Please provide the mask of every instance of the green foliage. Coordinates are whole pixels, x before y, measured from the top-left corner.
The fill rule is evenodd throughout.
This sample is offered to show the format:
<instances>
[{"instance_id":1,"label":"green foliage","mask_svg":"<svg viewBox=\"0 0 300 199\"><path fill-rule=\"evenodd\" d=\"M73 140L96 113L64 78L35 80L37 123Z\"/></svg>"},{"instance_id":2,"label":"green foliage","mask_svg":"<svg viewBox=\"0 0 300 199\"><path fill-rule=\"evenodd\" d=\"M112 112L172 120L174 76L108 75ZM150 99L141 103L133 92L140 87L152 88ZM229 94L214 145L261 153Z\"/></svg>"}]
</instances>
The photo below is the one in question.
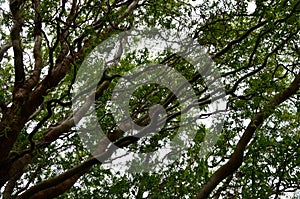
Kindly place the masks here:
<instances>
[{"instance_id":1,"label":"green foliage","mask_svg":"<svg viewBox=\"0 0 300 199\"><path fill-rule=\"evenodd\" d=\"M251 119L261 111L272 113L255 132L250 143L246 148L242 165L239 169L219 184L210 196L217 198L275 198L288 191L299 189L300 139L300 95L299 91L273 110L268 105L275 95L284 91L291 83L299 70L299 32L300 28L299 1L207 1L147 0L139 2L136 8L125 17L121 18L133 1L106 1L90 0L68 1L49 1L41 0L38 13L42 20L41 74L38 83L28 90L26 98L34 97L38 90L53 83L54 79L48 79L54 70L62 80L45 91L38 107L29 115L22 115L29 107L17 106L13 100L15 81L14 55L10 48L0 59L0 101L1 137L9 138L12 128L10 124L27 117L21 132L15 132L17 136L10 154L11 159L18 157L22 153L30 153L33 157L30 163L16 180L12 195L18 195L40 182L54 178L75 167L90 158L92 154L86 149L73 127L59 131L52 143L47 143L47 136L50 131L72 118L72 87L81 64L93 49L103 41L127 29L149 27L173 29L179 32L183 30L188 31L189 36L195 39L212 58L226 88L227 110L222 131L217 142L206 156L200 156L201 144L210 133L209 120L190 126L185 131L197 132L192 146L179 159L157 172L145 173L123 173L106 169L100 164L96 164L83 174L71 188L56 198L194 198L214 172L229 160ZM119 129L112 114L111 97L114 89L121 79L129 76L129 72L137 66L153 65L159 63L177 71L188 80L199 102L201 111L209 111L209 103L206 99L209 95L207 88L208 84L203 77L197 76L197 69L185 59L164 50L154 58L148 48L127 54L120 59L117 64L108 66L101 81L110 81L109 85L96 99L95 105L98 121L103 131L107 135ZM169 115L176 115L167 121L160 132L151 137L144 138L128 146L128 150L148 153L157 150L169 140L175 137L183 115L179 100L175 97L170 101L171 90L158 84L150 83L138 86L130 97L129 106L131 118L142 126L149 126L149 109L156 104L162 104ZM32 9L32 1L26 1L21 10L24 23L20 41L24 57L26 80L34 73L35 59L33 53L36 33L34 17L37 10ZM14 23L11 13L3 7L0 11L0 46L5 46L10 40L10 30ZM11 110L15 106L20 109L9 114L15 114L15 120L5 121L8 116L6 110ZM67 57L72 57L69 69L66 73L60 67L68 62ZM255 3L256 8L251 14L247 10L250 2ZM72 15L72 3L76 4L76 14ZM197 120L188 114L190 121ZM31 134L38 125L37 131ZM6 5L3 0L0 5ZM119 140L126 135L120 135Z\"/></svg>"}]
</instances>

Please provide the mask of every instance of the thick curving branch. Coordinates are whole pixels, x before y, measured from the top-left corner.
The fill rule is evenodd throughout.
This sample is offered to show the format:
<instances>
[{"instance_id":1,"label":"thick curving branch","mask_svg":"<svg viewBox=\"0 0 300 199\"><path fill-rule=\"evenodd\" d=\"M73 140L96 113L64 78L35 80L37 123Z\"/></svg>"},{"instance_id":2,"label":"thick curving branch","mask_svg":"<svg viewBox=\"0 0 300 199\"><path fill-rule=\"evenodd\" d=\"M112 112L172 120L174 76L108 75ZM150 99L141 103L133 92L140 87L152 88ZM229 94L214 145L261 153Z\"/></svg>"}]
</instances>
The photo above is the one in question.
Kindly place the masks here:
<instances>
[{"instance_id":1,"label":"thick curving branch","mask_svg":"<svg viewBox=\"0 0 300 199\"><path fill-rule=\"evenodd\" d=\"M10 9L12 14L13 20L14 23L10 33L12 45L13 46L14 58L15 78L15 86L17 86L23 83L25 79L24 65L23 60L23 51L21 45L21 34L23 23L23 18L21 13L21 9L23 2L22 0L11 0L10 3Z\"/></svg>"},{"instance_id":2,"label":"thick curving branch","mask_svg":"<svg viewBox=\"0 0 300 199\"><path fill-rule=\"evenodd\" d=\"M266 118L270 116L274 112L276 107L288 99L295 94L299 90L300 86L300 72L295 78L291 84L284 90L273 97L269 102L264 109L259 112L254 116L244 132L235 149L232 155L226 164L222 166L210 177L208 181L200 190L196 198L199 199L203 199L207 198L217 185L223 180L235 172L242 164L246 148L256 130L262 125Z\"/></svg>"},{"instance_id":3,"label":"thick curving branch","mask_svg":"<svg viewBox=\"0 0 300 199\"><path fill-rule=\"evenodd\" d=\"M40 10L41 10L40 1L41 0L34 0L33 3L33 7L35 11L34 22L35 26L34 27L34 42L35 40L33 51L33 55L35 60L33 73L32 74L29 79L25 82L26 88L27 86L29 91L30 90L38 83L40 77L42 66L42 55L41 51L42 39L42 20Z\"/></svg>"}]
</instances>

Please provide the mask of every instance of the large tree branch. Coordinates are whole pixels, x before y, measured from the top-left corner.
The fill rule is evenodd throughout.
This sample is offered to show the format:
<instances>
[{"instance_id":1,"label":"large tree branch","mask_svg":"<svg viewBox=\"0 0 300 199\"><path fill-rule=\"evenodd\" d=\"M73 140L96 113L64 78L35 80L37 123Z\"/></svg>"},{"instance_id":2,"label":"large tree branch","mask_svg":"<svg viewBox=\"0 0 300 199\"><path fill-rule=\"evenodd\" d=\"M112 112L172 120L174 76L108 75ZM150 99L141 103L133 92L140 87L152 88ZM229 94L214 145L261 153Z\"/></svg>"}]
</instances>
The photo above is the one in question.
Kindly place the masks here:
<instances>
[{"instance_id":1,"label":"large tree branch","mask_svg":"<svg viewBox=\"0 0 300 199\"><path fill-rule=\"evenodd\" d=\"M79 177L88 171L91 166L97 163L99 163L97 159L93 157L71 169L62 174L48 180L43 181L37 184L29 189L19 196L16 198L20 199L31 198L31 196L34 196L34 198L45 198L43 197L38 197L41 196L45 196L45 194L49 194L53 197L65 192L65 191L69 189L69 187L73 185ZM60 193L55 193L57 191Z\"/></svg>"},{"instance_id":2,"label":"large tree branch","mask_svg":"<svg viewBox=\"0 0 300 199\"><path fill-rule=\"evenodd\" d=\"M33 54L35 61L34 68L33 72L31 76L25 83L25 88L26 86L28 90L30 90L37 84L39 80L42 67L42 56L41 52L42 38L42 30L41 32L42 26L42 20L40 14L41 7L40 5L40 1L38 0L34 0L33 2L33 6L35 11L34 22L35 25L34 30L34 41L35 41L33 50Z\"/></svg>"},{"instance_id":3,"label":"large tree branch","mask_svg":"<svg viewBox=\"0 0 300 199\"><path fill-rule=\"evenodd\" d=\"M65 192L66 191L75 183L78 178L84 174L94 165L101 162L98 161L101 160L103 161L109 158L111 155L117 148L113 146L112 146L106 151L101 153L100 155L92 157L80 164L55 177L41 182L32 187L16 198L20 199L31 198L31 196L34 196L34 198L45 198L41 196L50 195L53 197ZM105 139L103 144L106 146L108 139ZM103 150L107 149L103 146ZM122 144L121 142L120 145Z\"/></svg>"},{"instance_id":4,"label":"large tree branch","mask_svg":"<svg viewBox=\"0 0 300 199\"><path fill-rule=\"evenodd\" d=\"M21 15L20 9L24 1L20 0L10 0L10 7L13 18L14 24L11 30L10 34L13 48L14 56L15 79L15 86L17 86L23 83L25 79L24 65L23 60L23 51L21 46L21 42L20 35L22 30L23 22L22 13Z\"/></svg>"},{"instance_id":5,"label":"large tree branch","mask_svg":"<svg viewBox=\"0 0 300 199\"><path fill-rule=\"evenodd\" d=\"M75 183L77 179L88 171L92 166L96 164L100 164L106 160L120 147L124 147L128 146L133 143L135 143L138 139L129 135L128 137L123 138L115 143L115 145L111 145L107 150L107 145L111 142L106 138L103 139L100 144L103 147L96 152L100 152L100 154L94 154L94 156L89 158L89 159L82 163L53 178L43 181L37 184L29 189L19 196L18 195L17 199L38 198L43 198L47 195L48 196L54 197L66 191Z\"/></svg>"},{"instance_id":6,"label":"large tree branch","mask_svg":"<svg viewBox=\"0 0 300 199\"><path fill-rule=\"evenodd\" d=\"M276 107L293 95L299 90L300 86L300 72L295 78L293 82L286 89L274 96L272 100L266 105L264 109L259 112L254 116L249 124L245 130L234 151L232 155L226 164L222 166L210 177L208 181L200 190L197 196L197 199L206 199L209 195L218 184L227 177L234 173L241 165L243 161L244 152L248 144L256 130L262 125L266 118L274 112Z\"/></svg>"},{"instance_id":7,"label":"large tree branch","mask_svg":"<svg viewBox=\"0 0 300 199\"><path fill-rule=\"evenodd\" d=\"M69 70L70 64L74 58L70 56L66 58L64 62L58 65L51 75L44 79L40 85L33 91L29 94L29 98L21 107L17 106L12 106L8 111L5 119L1 121L0 126L0 130L6 134L0 137L0 142L2 143L0 147L2 155L0 158L0 161L7 158L5 156L9 153L16 139L18 134L21 130L29 117L38 107L43 102L44 98L42 97L46 95L47 89L51 88L57 85L64 77ZM21 96L25 91L19 92Z\"/></svg>"},{"instance_id":8,"label":"large tree branch","mask_svg":"<svg viewBox=\"0 0 300 199\"><path fill-rule=\"evenodd\" d=\"M86 172L84 171L82 171L78 173L60 183L47 189L40 191L27 198L32 199L37 199L52 198L56 197L62 194L72 187L75 182Z\"/></svg>"},{"instance_id":9,"label":"large tree branch","mask_svg":"<svg viewBox=\"0 0 300 199\"><path fill-rule=\"evenodd\" d=\"M24 0L10 0L9 4L12 15L13 21L13 26L10 33L12 48L13 46L14 59L15 79L13 91L13 104L7 111L3 119L0 124L0 133L1 131L0 142L2 143L0 147L1 154L0 159L1 166L0 167L0 176L7 175L7 172L1 168L9 168L9 165L7 163L9 151L10 151L17 138L18 134L22 129L20 124L25 123L26 119L22 117L20 110L21 108L20 104L24 103L25 93L20 88L22 87L25 80L25 76L23 58L23 50L21 44L21 35L23 23L23 18L22 14L21 9L24 3ZM2 183L3 177L0 181L0 186Z\"/></svg>"}]
</instances>

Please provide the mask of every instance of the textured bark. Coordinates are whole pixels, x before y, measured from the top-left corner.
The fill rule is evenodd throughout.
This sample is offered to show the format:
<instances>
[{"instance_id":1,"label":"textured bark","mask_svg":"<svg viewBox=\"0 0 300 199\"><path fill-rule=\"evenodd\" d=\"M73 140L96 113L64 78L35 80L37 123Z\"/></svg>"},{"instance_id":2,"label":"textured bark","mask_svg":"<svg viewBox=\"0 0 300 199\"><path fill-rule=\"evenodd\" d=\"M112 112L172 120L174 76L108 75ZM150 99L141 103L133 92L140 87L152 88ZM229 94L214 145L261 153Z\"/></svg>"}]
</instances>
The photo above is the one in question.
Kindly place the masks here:
<instances>
[{"instance_id":1,"label":"textured bark","mask_svg":"<svg viewBox=\"0 0 300 199\"><path fill-rule=\"evenodd\" d=\"M64 181L56 185L44 190L34 194L33 195L28 197L30 199L42 199L53 198L62 194L72 187L74 183L79 179L84 172L80 172ZM22 198L21 196L20 198Z\"/></svg>"}]
</instances>

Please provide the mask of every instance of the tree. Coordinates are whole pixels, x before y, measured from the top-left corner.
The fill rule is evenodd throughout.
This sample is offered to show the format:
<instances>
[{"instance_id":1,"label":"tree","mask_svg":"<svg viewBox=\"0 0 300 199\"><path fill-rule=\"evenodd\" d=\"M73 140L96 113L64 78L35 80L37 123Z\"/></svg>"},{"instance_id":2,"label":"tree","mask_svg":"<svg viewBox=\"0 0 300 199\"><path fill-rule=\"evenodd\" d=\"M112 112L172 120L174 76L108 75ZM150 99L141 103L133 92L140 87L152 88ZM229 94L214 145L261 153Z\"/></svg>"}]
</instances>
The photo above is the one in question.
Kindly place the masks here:
<instances>
[{"instance_id":1,"label":"tree","mask_svg":"<svg viewBox=\"0 0 300 199\"><path fill-rule=\"evenodd\" d=\"M172 0L167 1L133 0L96 1L92 0L53 1L39 0L26 1L22 0L11 0L7 2L1 1L1 38L0 59L1 63L0 140L0 178L2 198L140 198L144 197L159 198L278 198L283 194L299 190L300 100L299 34L300 24L300 2L296 0L284 1L204 1L200 3ZM210 56L220 74L217 80L224 84L227 107L223 129L217 142L211 151L203 157L199 155L201 143L210 129L204 123L190 128L196 129L195 144L179 160L175 161L160 172L146 173L116 173L104 168L91 152L85 148L76 131L72 103L76 75L85 59L95 47L117 34L133 28L144 27L164 28L179 31L185 29L203 47ZM207 83L187 61L178 55L163 51L160 56L152 58L146 49L115 60L117 65L108 65L103 76L98 82L95 105L98 121L109 140L119 146L134 150L155 151L160 145L159 141L174 137L180 125L180 121L184 111L180 109L180 102L169 89L156 84L141 85L133 94L130 103L130 114L134 122L142 127L151 123L149 108L154 104L162 104L166 111L166 125L146 142L125 135L123 130L116 124L108 106L113 89L128 71L137 65L161 63L181 73L188 81L197 97L197 103L202 111L207 111L207 117L215 114L208 112L208 106L212 101L207 90ZM256 9L249 10L250 3ZM104 153L106 147L99 151Z\"/></svg>"}]
</instances>

